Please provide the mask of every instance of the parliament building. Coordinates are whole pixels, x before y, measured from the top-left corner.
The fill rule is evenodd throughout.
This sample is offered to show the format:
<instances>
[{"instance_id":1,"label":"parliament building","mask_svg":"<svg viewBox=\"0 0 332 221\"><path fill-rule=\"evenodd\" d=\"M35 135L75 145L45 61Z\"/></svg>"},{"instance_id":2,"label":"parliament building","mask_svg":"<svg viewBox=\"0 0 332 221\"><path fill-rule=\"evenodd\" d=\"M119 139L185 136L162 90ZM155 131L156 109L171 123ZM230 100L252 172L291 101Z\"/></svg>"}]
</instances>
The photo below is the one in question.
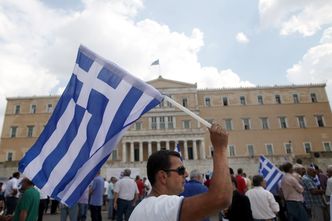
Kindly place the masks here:
<instances>
[{"instance_id":1,"label":"parliament building","mask_svg":"<svg viewBox=\"0 0 332 221\"><path fill-rule=\"evenodd\" d=\"M291 159L332 151L332 115L324 84L317 84L242 88L198 89L196 84L180 82L160 77L154 80L147 82L182 105L200 116L209 122L215 121L221 123L229 132L228 154L230 159L235 158L248 159L263 155L273 157L287 157ZM213 150L206 127L169 103L165 101L147 113L130 127L110 157L108 162L112 164L128 165L147 161L150 154L161 149L174 149L178 143L184 160L195 162L195 160L209 160L213 155ZM57 103L59 96L34 96L30 97L8 97L0 144L0 162L7 161L18 161L33 144L41 133Z\"/></svg>"}]
</instances>

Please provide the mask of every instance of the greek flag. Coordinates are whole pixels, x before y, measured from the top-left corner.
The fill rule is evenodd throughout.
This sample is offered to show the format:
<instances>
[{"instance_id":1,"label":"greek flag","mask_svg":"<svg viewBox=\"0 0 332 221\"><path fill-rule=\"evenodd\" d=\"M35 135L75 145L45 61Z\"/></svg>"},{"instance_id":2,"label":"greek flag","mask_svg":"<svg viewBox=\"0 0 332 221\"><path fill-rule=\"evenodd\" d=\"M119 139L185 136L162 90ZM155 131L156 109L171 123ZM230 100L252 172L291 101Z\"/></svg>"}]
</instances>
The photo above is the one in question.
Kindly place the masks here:
<instances>
[{"instance_id":1,"label":"greek flag","mask_svg":"<svg viewBox=\"0 0 332 221\"><path fill-rule=\"evenodd\" d=\"M263 176L267 184L266 189L270 191L272 191L276 188L278 183L282 177L283 175L283 174L279 169L278 167L277 167L272 163L264 156L260 156L259 159L260 162L259 167L259 174Z\"/></svg>"},{"instance_id":2,"label":"greek flag","mask_svg":"<svg viewBox=\"0 0 332 221\"><path fill-rule=\"evenodd\" d=\"M73 73L69 82L45 128L36 142L19 162L19 171L32 180L35 185L45 194L60 201L68 206L73 206L78 200L112 152L130 125L138 119L146 112L153 108L161 102L164 97L156 89L131 75L115 64L99 56L85 47L80 45Z\"/></svg>"},{"instance_id":3,"label":"greek flag","mask_svg":"<svg viewBox=\"0 0 332 221\"><path fill-rule=\"evenodd\" d=\"M180 154L180 158L182 162L183 160L180 148L179 143L177 143L175 148L174 151L178 152Z\"/></svg>"}]
</instances>

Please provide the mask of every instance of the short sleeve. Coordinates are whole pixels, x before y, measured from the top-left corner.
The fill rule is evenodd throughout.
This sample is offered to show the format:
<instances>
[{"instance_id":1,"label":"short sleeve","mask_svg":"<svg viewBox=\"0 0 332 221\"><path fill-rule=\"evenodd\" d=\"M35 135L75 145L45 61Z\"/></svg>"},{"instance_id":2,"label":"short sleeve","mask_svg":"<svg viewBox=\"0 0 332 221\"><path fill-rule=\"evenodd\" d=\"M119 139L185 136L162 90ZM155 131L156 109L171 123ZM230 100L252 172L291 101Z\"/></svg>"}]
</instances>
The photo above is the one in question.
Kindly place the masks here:
<instances>
[{"instance_id":1,"label":"short sleeve","mask_svg":"<svg viewBox=\"0 0 332 221\"><path fill-rule=\"evenodd\" d=\"M182 204L184 198L183 197L175 196L160 196L158 200L156 200L155 205L155 209L156 213L154 214L156 219L154 220L158 220L158 217L160 217L160 220L175 221L179 220Z\"/></svg>"},{"instance_id":2,"label":"short sleeve","mask_svg":"<svg viewBox=\"0 0 332 221\"><path fill-rule=\"evenodd\" d=\"M22 196L23 197L19 200L21 200L20 205L21 210L28 210L29 206L32 203L30 202L33 197L32 195L31 197L31 193L30 191L26 191Z\"/></svg>"}]
</instances>

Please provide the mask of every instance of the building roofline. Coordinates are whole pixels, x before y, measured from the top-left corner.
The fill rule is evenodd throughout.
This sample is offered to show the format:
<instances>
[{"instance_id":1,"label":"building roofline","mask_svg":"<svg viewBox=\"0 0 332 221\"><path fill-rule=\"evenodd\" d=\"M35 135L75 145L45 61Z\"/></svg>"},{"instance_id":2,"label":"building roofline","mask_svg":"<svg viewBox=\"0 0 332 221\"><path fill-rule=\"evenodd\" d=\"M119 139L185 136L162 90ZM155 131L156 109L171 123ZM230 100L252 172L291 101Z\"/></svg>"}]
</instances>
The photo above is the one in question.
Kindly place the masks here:
<instances>
[{"instance_id":1,"label":"building roofline","mask_svg":"<svg viewBox=\"0 0 332 221\"><path fill-rule=\"evenodd\" d=\"M152 83L159 80L163 80L168 82L173 83L185 85L190 87L194 87L197 88L197 83L190 83L179 81L169 79L163 78L160 74L159 77L145 82L148 83Z\"/></svg>"},{"instance_id":2,"label":"building roofline","mask_svg":"<svg viewBox=\"0 0 332 221\"><path fill-rule=\"evenodd\" d=\"M45 95L37 96L39 95L35 95L31 96L24 96L10 97L6 97L7 101L9 100L24 99L41 99L54 98L58 98L62 95Z\"/></svg>"}]
</instances>

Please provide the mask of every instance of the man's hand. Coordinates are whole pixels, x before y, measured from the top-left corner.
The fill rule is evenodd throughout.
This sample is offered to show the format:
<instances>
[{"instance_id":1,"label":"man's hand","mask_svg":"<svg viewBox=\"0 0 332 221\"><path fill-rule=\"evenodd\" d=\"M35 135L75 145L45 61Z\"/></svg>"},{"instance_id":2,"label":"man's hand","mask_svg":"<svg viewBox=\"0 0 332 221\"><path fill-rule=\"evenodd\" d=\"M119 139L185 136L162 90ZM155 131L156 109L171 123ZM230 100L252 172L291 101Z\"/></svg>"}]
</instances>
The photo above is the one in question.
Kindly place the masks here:
<instances>
[{"instance_id":1,"label":"man's hand","mask_svg":"<svg viewBox=\"0 0 332 221\"><path fill-rule=\"evenodd\" d=\"M211 128L210 129L209 127L210 135L211 142L215 150L217 150L223 148L227 148L228 142L228 133L218 124L213 123Z\"/></svg>"}]
</instances>

